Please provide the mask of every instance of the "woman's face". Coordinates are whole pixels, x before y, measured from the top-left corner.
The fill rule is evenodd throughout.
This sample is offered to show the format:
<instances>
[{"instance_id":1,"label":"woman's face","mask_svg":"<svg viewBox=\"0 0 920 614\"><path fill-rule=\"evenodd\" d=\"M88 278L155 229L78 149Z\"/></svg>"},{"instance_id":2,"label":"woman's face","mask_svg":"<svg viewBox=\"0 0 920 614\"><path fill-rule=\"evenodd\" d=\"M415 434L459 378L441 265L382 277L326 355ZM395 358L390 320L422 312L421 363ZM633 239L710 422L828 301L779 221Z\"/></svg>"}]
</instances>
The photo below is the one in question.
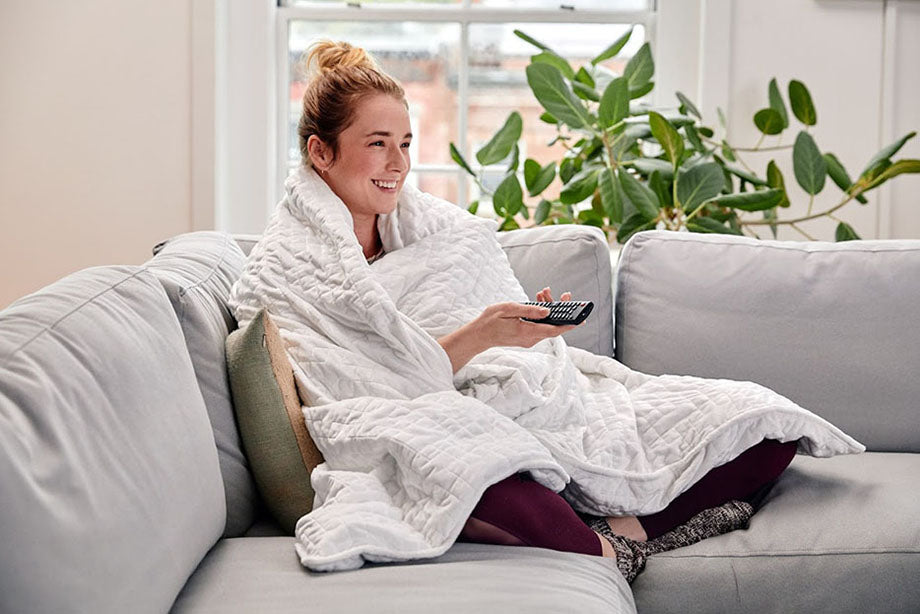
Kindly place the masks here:
<instances>
[{"instance_id":1,"label":"woman's face","mask_svg":"<svg viewBox=\"0 0 920 614\"><path fill-rule=\"evenodd\" d=\"M358 105L351 125L338 135L338 156L320 172L331 188L344 202L355 218L392 212L396 207L398 194L410 169L409 146L412 137L408 112L403 101L387 94L377 94L363 99ZM328 154L327 160L331 159L331 149L325 148Z\"/></svg>"}]
</instances>

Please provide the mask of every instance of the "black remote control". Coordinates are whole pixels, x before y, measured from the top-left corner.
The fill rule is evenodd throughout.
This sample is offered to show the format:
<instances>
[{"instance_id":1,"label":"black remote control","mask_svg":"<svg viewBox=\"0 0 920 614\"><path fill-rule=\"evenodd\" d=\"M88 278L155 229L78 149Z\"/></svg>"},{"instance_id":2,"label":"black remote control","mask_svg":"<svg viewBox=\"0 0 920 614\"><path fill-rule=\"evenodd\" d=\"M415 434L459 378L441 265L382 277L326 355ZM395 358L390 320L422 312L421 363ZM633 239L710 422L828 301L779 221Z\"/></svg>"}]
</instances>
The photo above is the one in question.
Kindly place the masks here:
<instances>
[{"instance_id":1,"label":"black remote control","mask_svg":"<svg viewBox=\"0 0 920 614\"><path fill-rule=\"evenodd\" d=\"M543 319L521 318L527 321L555 325L575 325L579 324L585 320L591 312L594 306L592 301L567 301L545 302L537 302L532 301L522 303L528 305L535 305L550 308L550 314Z\"/></svg>"}]
</instances>

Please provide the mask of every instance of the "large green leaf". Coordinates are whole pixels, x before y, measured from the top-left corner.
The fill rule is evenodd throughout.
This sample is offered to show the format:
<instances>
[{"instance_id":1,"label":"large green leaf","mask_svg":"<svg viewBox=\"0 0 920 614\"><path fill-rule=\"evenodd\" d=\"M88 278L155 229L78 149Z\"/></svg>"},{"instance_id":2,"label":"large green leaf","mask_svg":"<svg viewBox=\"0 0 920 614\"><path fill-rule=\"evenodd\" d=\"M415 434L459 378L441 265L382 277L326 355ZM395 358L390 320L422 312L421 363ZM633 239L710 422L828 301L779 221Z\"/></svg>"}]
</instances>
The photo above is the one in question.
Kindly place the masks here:
<instances>
[{"instance_id":1,"label":"large green leaf","mask_svg":"<svg viewBox=\"0 0 920 614\"><path fill-rule=\"evenodd\" d=\"M816 111L809 92L804 83L796 80L792 80L789 85L789 97L794 115L805 125L815 125L817 120Z\"/></svg>"},{"instance_id":2,"label":"large green leaf","mask_svg":"<svg viewBox=\"0 0 920 614\"><path fill-rule=\"evenodd\" d=\"M885 147L877 153L873 157L866 166L860 176L862 177L867 175L869 171L875 167L881 161L888 159L900 150L906 142L915 136L917 132L913 131L903 137Z\"/></svg>"},{"instance_id":3,"label":"large green leaf","mask_svg":"<svg viewBox=\"0 0 920 614\"><path fill-rule=\"evenodd\" d=\"M770 135L775 135L781 133L784 128L783 118L779 112L772 108L765 108L756 112L754 116L754 122L756 126L763 134Z\"/></svg>"},{"instance_id":4,"label":"large green leaf","mask_svg":"<svg viewBox=\"0 0 920 614\"><path fill-rule=\"evenodd\" d=\"M574 129L590 127L591 120L587 110L581 102L572 92L566 84L560 70L552 65L541 63L527 65L526 72L528 83L537 99L545 109L560 121Z\"/></svg>"},{"instance_id":5,"label":"large green leaf","mask_svg":"<svg viewBox=\"0 0 920 614\"><path fill-rule=\"evenodd\" d=\"M516 174L510 172L503 180L496 189L492 197L493 207L496 213L503 217L515 215L523 205L523 193Z\"/></svg>"},{"instance_id":6,"label":"large green leaf","mask_svg":"<svg viewBox=\"0 0 920 614\"><path fill-rule=\"evenodd\" d=\"M771 188L783 189L783 197L777 205L781 207L789 207L791 203L785 190L785 180L780 170L774 161L772 160L768 163L767 170L767 182Z\"/></svg>"},{"instance_id":7,"label":"large green leaf","mask_svg":"<svg viewBox=\"0 0 920 614\"><path fill-rule=\"evenodd\" d=\"M593 66L605 60L616 56L628 41L633 32L634 27L630 27L628 31L621 36L603 51L590 61Z\"/></svg>"},{"instance_id":8,"label":"large green leaf","mask_svg":"<svg viewBox=\"0 0 920 614\"><path fill-rule=\"evenodd\" d=\"M531 37L525 33L516 29L512 31L518 37L542 50L547 51L552 51L551 48L539 41Z\"/></svg>"},{"instance_id":9,"label":"large green leaf","mask_svg":"<svg viewBox=\"0 0 920 614\"><path fill-rule=\"evenodd\" d=\"M526 159L524 167L524 177L529 196L534 196L542 192L552 181L555 177L556 170L555 163L551 162L542 167L534 159Z\"/></svg>"},{"instance_id":10,"label":"large green leaf","mask_svg":"<svg viewBox=\"0 0 920 614\"><path fill-rule=\"evenodd\" d=\"M601 123L604 128L609 128L627 117L629 113L629 100L628 83L625 78L616 78L608 84L601 98L598 110L598 115Z\"/></svg>"},{"instance_id":11,"label":"large green leaf","mask_svg":"<svg viewBox=\"0 0 920 614\"><path fill-rule=\"evenodd\" d=\"M678 175L677 196L680 205L688 214L705 202L719 195L724 185L724 179L721 168L716 162L700 164Z\"/></svg>"},{"instance_id":12,"label":"large green leaf","mask_svg":"<svg viewBox=\"0 0 920 614\"><path fill-rule=\"evenodd\" d=\"M512 111L509 115L504 124L483 147L476 152L476 159L484 166L497 163L507 157L521 136L522 128L522 119L518 111Z\"/></svg>"},{"instance_id":13,"label":"large green leaf","mask_svg":"<svg viewBox=\"0 0 920 614\"><path fill-rule=\"evenodd\" d=\"M848 224L844 222L840 222L836 228L835 235L835 240L838 242L853 240L859 240L860 238L853 228Z\"/></svg>"},{"instance_id":14,"label":"large green leaf","mask_svg":"<svg viewBox=\"0 0 920 614\"><path fill-rule=\"evenodd\" d=\"M793 163L795 177L800 186L808 193L812 195L818 194L824 187L827 171L827 165L811 135L802 130L797 137L793 149Z\"/></svg>"},{"instance_id":15,"label":"large green leaf","mask_svg":"<svg viewBox=\"0 0 920 614\"><path fill-rule=\"evenodd\" d=\"M605 167L600 173L598 177L598 186L604 211L612 223L619 224L623 218L623 204L613 170Z\"/></svg>"},{"instance_id":16,"label":"large green leaf","mask_svg":"<svg viewBox=\"0 0 920 614\"><path fill-rule=\"evenodd\" d=\"M619 228L617 232L617 242L624 244L635 233L655 228L657 222L654 220L649 221L639 213L635 213L625 220Z\"/></svg>"},{"instance_id":17,"label":"large green leaf","mask_svg":"<svg viewBox=\"0 0 920 614\"><path fill-rule=\"evenodd\" d=\"M848 193L853 184L853 182L845 168L836 156L832 153L828 153L822 154L827 166L827 173L838 187L845 192ZM869 201L861 194L856 197L860 203L865 204Z\"/></svg>"},{"instance_id":18,"label":"large green leaf","mask_svg":"<svg viewBox=\"0 0 920 614\"><path fill-rule=\"evenodd\" d=\"M749 192L719 196L710 201L721 206L731 207L745 211L759 211L775 207L781 200L785 193L782 189L770 188L772 189L758 190Z\"/></svg>"},{"instance_id":19,"label":"large green leaf","mask_svg":"<svg viewBox=\"0 0 920 614\"><path fill-rule=\"evenodd\" d=\"M649 114L649 124L653 135L662 147L675 169L679 166L684 150L684 140L674 127L661 115L657 112L651 111Z\"/></svg>"},{"instance_id":20,"label":"large green leaf","mask_svg":"<svg viewBox=\"0 0 920 614\"><path fill-rule=\"evenodd\" d=\"M726 171L755 186L768 186L768 182L748 172L743 169L728 165L727 163L717 156L713 158L724 167Z\"/></svg>"},{"instance_id":21,"label":"large green leaf","mask_svg":"<svg viewBox=\"0 0 920 614\"><path fill-rule=\"evenodd\" d=\"M876 187L885 181L901 174L908 173L920 173L920 160L916 159L903 159L895 162L886 168L872 180L867 189Z\"/></svg>"},{"instance_id":22,"label":"large green leaf","mask_svg":"<svg viewBox=\"0 0 920 614\"><path fill-rule=\"evenodd\" d=\"M538 225L542 224L548 217L551 209L551 203L545 199L541 199L536 208L534 215L534 223Z\"/></svg>"},{"instance_id":23,"label":"large green leaf","mask_svg":"<svg viewBox=\"0 0 920 614\"><path fill-rule=\"evenodd\" d=\"M639 158L622 163L623 165L634 168L645 176L649 176L654 172L659 172L664 180L669 181L673 180L674 167L666 161L655 158Z\"/></svg>"},{"instance_id":24,"label":"large green leaf","mask_svg":"<svg viewBox=\"0 0 920 614\"><path fill-rule=\"evenodd\" d=\"M571 80L575 79L575 72L567 61L563 57L552 51L544 51L531 57L531 62L538 63L546 63L554 66L559 69L565 77Z\"/></svg>"},{"instance_id":25,"label":"large green leaf","mask_svg":"<svg viewBox=\"0 0 920 614\"><path fill-rule=\"evenodd\" d=\"M520 151L519 147L517 143L515 143L512 148L512 150L508 166L507 167L506 172L517 172L519 164Z\"/></svg>"},{"instance_id":26,"label":"large green leaf","mask_svg":"<svg viewBox=\"0 0 920 614\"><path fill-rule=\"evenodd\" d=\"M652 220L658 217L659 214L658 201L657 197L652 190L642 183L628 172L622 169L619 173L619 179L624 192L640 214L644 216L646 220Z\"/></svg>"},{"instance_id":27,"label":"large green leaf","mask_svg":"<svg viewBox=\"0 0 920 614\"><path fill-rule=\"evenodd\" d=\"M630 90L637 90L647 84L654 74L654 64L649 43L645 42L639 50L629 61L624 69L623 76L629 83Z\"/></svg>"},{"instance_id":28,"label":"large green leaf","mask_svg":"<svg viewBox=\"0 0 920 614\"><path fill-rule=\"evenodd\" d=\"M782 119L782 128L786 129L789 125L788 115L785 104L779 90L776 79L774 78L769 82L768 91L769 107L778 112Z\"/></svg>"},{"instance_id":29,"label":"large green leaf","mask_svg":"<svg viewBox=\"0 0 920 614\"><path fill-rule=\"evenodd\" d=\"M450 155L454 162L458 164L462 168L469 174L475 177L475 173L470 167L452 141L449 146L450 151Z\"/></svg>"},{"instance_id":30,"label":"large green leaf","mask_svg":"<svg viewBox=\"0 0 920 614\"><path fill-rule=\"evenodd\" d=\"M688 231L700 233L708 233L727 234L742 235L740 231L727 226L709 217L697 217L687 223Z\"/></svg>"},{"instance_id":31,"label":"large green leaf","mask_svg":"<svg viewBox=\"0 0 920 614\"><path fill-rule=\"evenodd\" d=\"M565 204L574 204L582 202L593 194L597 187L599 168L586 168L574 176L563 188L560 193L559 200Z\"/></svg>"},{"instance_id":32,"label":"large green leaf","mask_svg":"<svg viewBox=\"0 0 920 614\"><path fill-rule=\"evenodd\" d=\"M629 96L631 100L644 96L650 92L654 87L654 81L648 81L643 85L637 88L630 88L629 92Z\"/></svg>"},{"instance_id":33,"label":"large green leaf","mask_svg":"<svg viewBox=\"0 0 920 614\"><path fill-rule=\"evenodd\" d=\"M584 100L588 100L596 102L600 100L600 95L595 89L584 84L578 81L572 81L573 92L580 98Z\"/></svg>"},{"instance_id":34,"label":"large green leaf","mask_svg":"<svg viewBox=\"0 0 920 614\"><path fill-rule=\"evenodd\" d=\"M575 75L575 80L576 80L592 88L596 88L596 82L592 75L583 66L578 69Z\"/></svg>"},{"instance_id":35,"label":"large green leaf","mask_svg":"<svg viewBox=\"0 0 920 614\"><path fill-rule=\"evenodd\" d=\"M701 153L706 153L706 149L695 126L691 125L686 125L684 128L687 138L695 150Z\"/></svg>"},{"instance_id":36,"label":"large green leaf","mask_svg":"<svg viewBox=\"0 0 920 614\"><path fill-rule=\"evenodd\" d=\"M686 108L686 111L694 115L699 119L702 120L702 116L696 106L682 93L678 91L676 95L681 104Z\"/></svg>"},{"instance_id":37,"label":"large green leaf","mask_svg":"<svg viewBox=\"0 0 920 614\"><path fill-rule=\"evenodd\" d=\"M656 196L658 207L662 209L668 207L672 206L671 184L663 180L660 172L656 171L649 176L647 184Z\"/></svg>"}]
</instances>

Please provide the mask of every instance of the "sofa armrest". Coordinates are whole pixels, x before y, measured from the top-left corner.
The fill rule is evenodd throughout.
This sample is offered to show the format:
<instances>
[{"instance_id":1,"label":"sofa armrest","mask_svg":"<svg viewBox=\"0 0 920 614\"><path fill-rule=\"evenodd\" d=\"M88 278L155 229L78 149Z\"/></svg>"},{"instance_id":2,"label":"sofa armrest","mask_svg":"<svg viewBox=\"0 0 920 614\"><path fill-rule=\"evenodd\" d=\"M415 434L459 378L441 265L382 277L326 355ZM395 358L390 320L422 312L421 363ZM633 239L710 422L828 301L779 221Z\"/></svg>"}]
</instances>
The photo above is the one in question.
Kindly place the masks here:
<instances>
[{"instance_id":1,"label":"sofa armrest","mask_svg":"<svg viewBox=\"0 0 920 614\"><path fill-rule=\"evenodd\" d=\"M622 250L617 273L616 320L616 357L635 370L655 374L669 373L754 381L771 388L836 424L874 451L920 451L920 410L916 372L920 362L920 241L853 241L845 243L762 241L741 237L653 231L635 235Z\"/></svg>"},{"instance_id":2,"label":"sofa armrest","mask_svg":"<svg viewBox=\"0 0 920 614\"><path fill-rule=\"evenodd\" d=\"M603 232L596 227L579 225L556 225L517 230L499 233L499 241L506 253L516 276L531 299L545 286L550 287L556 300L564 291L571 291L575 299L594 301L594 310L584 324L564 335L567 344L601 355L613 356L613 301L611 287L611 268L609 247Z\"/></svg>"}]
</instances>

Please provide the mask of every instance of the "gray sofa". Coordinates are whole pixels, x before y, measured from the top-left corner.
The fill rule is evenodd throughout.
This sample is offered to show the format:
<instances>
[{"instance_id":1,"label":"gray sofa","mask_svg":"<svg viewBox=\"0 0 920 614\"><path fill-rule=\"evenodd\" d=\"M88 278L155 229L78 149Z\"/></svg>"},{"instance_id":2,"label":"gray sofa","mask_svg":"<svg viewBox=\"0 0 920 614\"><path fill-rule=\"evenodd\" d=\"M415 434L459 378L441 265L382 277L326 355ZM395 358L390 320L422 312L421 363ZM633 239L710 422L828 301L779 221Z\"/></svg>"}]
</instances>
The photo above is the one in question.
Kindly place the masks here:
<instances>
[{"instance_id":1,"label":"gray sofa","mask_svg":"<svg viewBox=\"0 0 920 614\"><path fill-rule=\"evenodd\" d=\"M0 313L0 612L617 612L920 611L920 507L914 498L920 478L920 425L916 377L920 364L920 242L774 243L727 237L654 232L638 234L623 250L615 274L615 307L608 247L596 228L568 226L508 232L499 236L513 267L530 295L545 284L596 301L596 312L567 341L595 352L611 354L637 370L754 380L772 387L832 421L868 446L867 454L827 459L796 457L748 528L650 559L646 570L630 588L607 559L537 549L457 544L440 558L399 565L370 565L353 572L314 574L300 567L291 542L264 512L237 432L224 362L224 338L236 326L226 307L227 294L254 240L214 232L192 233L169 240L145 265L100 267L78 272L18 301Z\"/></svg>"}]
</instances>

